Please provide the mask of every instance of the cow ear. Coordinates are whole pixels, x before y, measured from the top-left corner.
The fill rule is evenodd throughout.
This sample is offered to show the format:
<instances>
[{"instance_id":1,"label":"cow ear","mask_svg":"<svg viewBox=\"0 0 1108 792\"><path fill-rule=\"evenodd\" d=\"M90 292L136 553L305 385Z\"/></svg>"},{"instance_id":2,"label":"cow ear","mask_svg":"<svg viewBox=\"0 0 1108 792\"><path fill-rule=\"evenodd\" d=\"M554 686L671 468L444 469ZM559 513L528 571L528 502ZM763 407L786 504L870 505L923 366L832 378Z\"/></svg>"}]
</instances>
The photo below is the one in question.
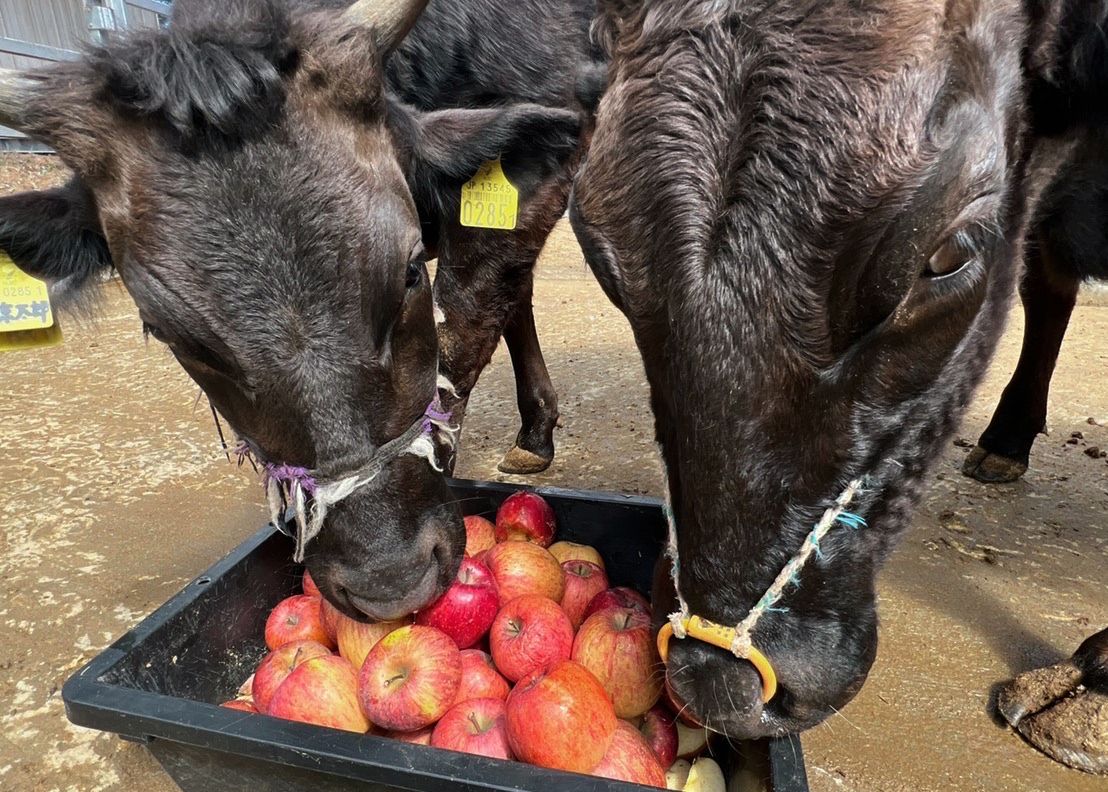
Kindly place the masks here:
<instances>
[{"instance_id":1,"label":"cow ear","mask_svg":"<svg viewBox=\"0 0 1108 792\"><path fill-rule=\"evenodd\" d=\"M521 203L525 203L543 183L563 172L579 148L582 126L580 115L571 111L528 104L520 104L505 107L476 110L454 109L425 113L405 109L410 149L409 180L424 222L426 212L431 211L442 217L455 216L460 202L461 187L487 162L500 159L507 177L519 191Z\"/></svg>"},{"instance_id":2,"label":"cow ear","mask_svg":"<svg viewBox=\"0 0 1108 792\"><path fill-rule=\"evenodd\" d=\"M86 186L76 177L63 186L49 190L24 193L0 198L0 248L26 273L49 283L58 308L71 303L96 276L112 266L107 242L102 232L94 198Z\"/></svg>"}]
</instances>

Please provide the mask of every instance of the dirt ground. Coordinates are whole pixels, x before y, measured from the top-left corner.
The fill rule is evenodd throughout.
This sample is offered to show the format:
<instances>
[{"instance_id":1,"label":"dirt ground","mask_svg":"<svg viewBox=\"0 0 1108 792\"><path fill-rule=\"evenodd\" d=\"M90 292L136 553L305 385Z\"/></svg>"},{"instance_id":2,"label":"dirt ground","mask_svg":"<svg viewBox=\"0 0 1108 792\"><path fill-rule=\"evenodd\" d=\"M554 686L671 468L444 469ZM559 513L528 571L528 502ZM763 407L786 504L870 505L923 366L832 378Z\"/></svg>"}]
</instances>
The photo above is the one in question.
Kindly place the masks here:
<instances>
[{"instance_id":1,"label":"dirt ground","mask_svg":"<svg viewBox=\"0 0 1108 792\"><path fill-rule=\"evenodd\" d=\"M95 324L66 323L63 347L0 357L0 425L3 429L0 516L0 789L12 792L167 792L175 788L141 747L67 725L58 690L71 673L265 522L260 488L250 474L230 466L221 454L210 416L194 387L162 347L144 342L134 307L117 285L109 284ZM1104 792L1106 782L1056 766L991 719L990 690L1013 673L1067 656L1084 636L1108 622L1108 464L1082 452L1090 446L1108 447L1108 418L1108 309L1087 303L1078 308L1052 390L1050 436L1039 439L1027 477L1018 484L987 489L957 473L968 443L981 431L1015 362L1021 324L1017 312L990 375L934 474L934 485L901 547L881 576L882 646L868 685L843 714L804 737L813 792L985 791L1028 792ZM530 483L659 494L661 482L642 371L627 325L589 277L568 229L560 228L548 251L535 297L538 326L564 416L555 465ZM502 349L472 398L458 473L465 477L499 479L495 465L517 431L510 363ZM0 192L56 177L46 158L0 161ZM1076 445L1066 443L1072 432L1084 433Z\"/></svg>"}]
</instances>

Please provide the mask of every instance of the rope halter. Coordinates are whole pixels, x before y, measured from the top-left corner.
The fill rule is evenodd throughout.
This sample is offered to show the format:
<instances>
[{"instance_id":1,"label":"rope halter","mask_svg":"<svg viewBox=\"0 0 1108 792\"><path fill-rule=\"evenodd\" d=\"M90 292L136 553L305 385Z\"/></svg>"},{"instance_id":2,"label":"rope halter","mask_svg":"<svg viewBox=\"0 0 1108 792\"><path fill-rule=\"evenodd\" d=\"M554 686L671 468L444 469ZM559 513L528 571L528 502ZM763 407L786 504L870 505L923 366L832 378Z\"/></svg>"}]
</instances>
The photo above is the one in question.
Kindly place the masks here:
<instances>
[{"instance_id":1,"label":"rope halter","mask_svg":"<svg viewBox=\"0 0 1108 792\"><path fill-rule=\"evenodd\" d=\"M680 591L679 582L680 569L675 518L668 506L666 510L669 526L669 541L667 553L671 561L671 573L679 609L670 615L657 636L657 648L663 663L667 663L670 639L692 638L729 651L738 658L750 661L761 677L763 702L770 702L777 690L777 676L772 664L766 656L754 646L752 633L759 620L766 612L785 610L776 607L789 585L799 585L799 573L812 556L822 557L820 542L837 522L855 530L866 525L865 519L845 510L862 490L863 480L857 479L849 484L806 537L800 548L779 573L772 584L738 625L728 627L692 614Z\"/></svg>"},{"instance_id":2,"label":"rope halter","mask_svg":"<svg viewBox=\"0 0 1108 792\"><path fill-rule=\"evenodd\" d=\"M435 440L437 436L453 449L458 427L451 424L452 413L443 410L437 394L420 418L403 434L379 447L365 463L357 468L335 476L326 476L319 471L291 465L267 462L262 465L263 484L270 512L271 523L279 530L292 536L296 541L294 562L303 563L308 543L319 535L329 509L373 481L392 462L405 454L424 458L438 473L443 471L438 461ZM285 528L284 514L290 506L294 512L296 528L294 535ZM235 448L240 460L249 458L250 450L244 443Z\"/></svg>"}]
</instances>

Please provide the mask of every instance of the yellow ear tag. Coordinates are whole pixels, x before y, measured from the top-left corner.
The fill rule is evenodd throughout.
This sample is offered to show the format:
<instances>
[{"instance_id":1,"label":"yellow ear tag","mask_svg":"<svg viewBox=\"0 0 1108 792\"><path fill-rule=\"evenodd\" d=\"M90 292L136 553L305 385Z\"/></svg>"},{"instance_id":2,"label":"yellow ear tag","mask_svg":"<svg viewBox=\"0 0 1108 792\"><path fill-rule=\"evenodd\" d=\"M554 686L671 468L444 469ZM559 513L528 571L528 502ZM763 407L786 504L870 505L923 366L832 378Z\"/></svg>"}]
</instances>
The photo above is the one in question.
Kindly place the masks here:
<instances>
[{"instance_id":1,"label":"yellow ear tag","mask_svg":"<svg viewBox=\"0 0 1108 792\"><path fill-rule=\"evenodd\" d=\"M500 230L513 230L517 227L519 195L517 188L509 181L503 170L502 162L498 159L484 164L473 178L463 186L461 197L461 224L467 227Z\"/></svg>"},{"instance_id":2,"label":"yellow ear tag","mask_svg":"<svg viewBox=\"0 0 1108 792\"><path fill-rule=\"evenodd\" d=\"M55 321L49 299L47 284L26 274L18 268L6 253L0 252L0 351L12 351L58 345L62 340L60 328Z\"/></svg>"}]
</instances>

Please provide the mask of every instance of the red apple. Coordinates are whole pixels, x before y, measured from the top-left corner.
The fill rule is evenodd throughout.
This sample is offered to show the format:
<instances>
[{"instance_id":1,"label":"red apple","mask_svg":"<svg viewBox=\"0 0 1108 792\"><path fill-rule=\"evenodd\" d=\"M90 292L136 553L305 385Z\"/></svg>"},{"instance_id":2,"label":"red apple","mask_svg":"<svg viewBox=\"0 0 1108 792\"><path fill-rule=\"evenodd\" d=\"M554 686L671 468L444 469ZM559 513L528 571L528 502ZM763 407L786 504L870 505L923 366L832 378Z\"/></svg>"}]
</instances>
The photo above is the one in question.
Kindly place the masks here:
<instances>
[{"instance_id":1,"label":"red apple","mask_svg":"<svg viewBox=\"0 0 1108 792\"><path fill-rule=\"evenodd\" d=\"M373 647L362 666L358 689L363 710L372 722L384 728L397 731L413 731L425 728L442 717L454 701L461 678L462 663L460 652L452 639L437 629L421 625L408 625L389 633Z\"/></svg>"},{"instance_id":2,"label":"red apple","mask_svg":"<svg viewBox=\"0 0 1108 792\"><path fill-rule=\"evenodd\" d=\"M568 561L576 560L587 561L595 564L605 570L605 564L601 555L594 547L567 541L560 541L551 545L548 550L563 565Z\"/></svg>"},{"instance_id":3,"label":"red apple","mask_svg":"<svg viewBox=\"0 0 1108 792\"><path fill-rule=\"evenodd\" d=\"M398 741L407 743L427 746L431 746L431 738L433 731L433 726L416 731L410 732L405 732L391 731L384 734L386 738L393 739Z\"/></svg>"},{"instance_id":4,"label":"red apple","mask_svg":"<svg viewBox=\"0 0 1108 792\"><path fill-rule=\"evenodd\" d=\"M667 676L664 683L664 694L672 710L677 713L677 718L680 723L691 728L703 730L704 726L695 719L687 705L676 693L673 689Z\"/></svg>"},{"instance_id":5,"label":"red apple","mask_svg":"<svg viewBox=\"0 0 1108 792\"><path fill-rule=\"evenodd\" d=\"M501 603L507 604L517 597L527 594L536 594L560 603L564 592L564 573L559 563L548 551L538 545L519 541L508 541L497 545L488 551L484 559L497 584Z\"/></svg>"},{"instance_id":6,"label":"red apple","mask_svg":"<svg viewBox=\"0 0 1108 792\"><path fill-rule=\"evenodd\" d=\"M587 619L598 611L611 608L635 608L650 618L652 612L649 602L635 590L625 587L617 587L597 594L585 610L584 619Z\"/></svg>"},{"instance_id":7,"label":"red apple","mask_svg":"<svg viewBox=\"0 0 1108 792\"><path fill-rule=\"evenodd\" d=\"M440 598L416 614L416 623L437 628L452 638L461 650L474 646L488 631L499 608L499 598L495 581L487 566L471 558L463 558L455 582Z\"/></svg>"},{"instance_id":8,"label":"red apple","mask_svg":"<svg viewBox=\"0 0 1108 792\"><path fill-rule=\"evenodd\" d=\"M320 612L321 622L327 634L330 638L333 644L337 644L337 626L340 618L347 618L338 609L325 599L321 599Z\"/></svg>"},{"instance_id":9,"label":"red apple","mask_svg":"<svg viewBox=\"0 0 1108 792\"><path fill-rule=\"evenodd\" d=\"M464 523L466 534L465 556L476 556L491 548L496 542L495 527L493 523L486 518L476 515L464 516Z\"/></svg>"},{"instance_id":10,"label":"red apple","mask_svg":"<svg viewBox=\"0 0 1108 792\"><path fill-rule=\"evenodd\" d=\"M565 613L555 601L536 595L524 595L513 600L503 607L497 615L490 632L491 655L498 670L509 680L516 682L533 671L570 658L574 637L573 627Z\"/></svg>"},{"instance_id":11,"label":"red apple","mask_svg":"<svg viewBox=\"0 0 1108 792\"><path fill-rule=\"evenodd\" d=\"M633 725L621 720L617 724L607 751L597 766L592 769L592 775L626 782L664 788L666 787L666 777L665 770L652 749L640 732Z\"/></svg>"},{"instance_id":12,"label":"red apple","mask_svg":"<svg viewBox=\"0 0 1108 792\"><path fill-rule=\"evenodd\" d=\"M321 620L321 598L304 595L295 595L284 600L275 607L268 617L265 628L265 641L270 650L274 650L285 644L308 640L333 648L334 642L324 627Z\"/></svg>"},{"instance_id":13,"label":"red apple","mask_svg":"<svg viewBox=\"0 0 1108 792\"><path fill-rule=\"evenodd\" d=\"M657 704L644 715L639 730L656 755L660 764L665 768L669 768L677 758L678 736L676 722L676 717L668 708L661 704Z\"/></svg>"},{"instance_id":14,"label":"red apple","mask_svg":"<svg viewBox=\"0 0 1108 792\"><path fill-rule=\"evenodd\" d=\"M267 712L271 716L360 733L369 732L370 724L361 710L358 700L358 675L348 661L334 655L314 658L300 664L279 687L270 702Z\"/></svg>"},{"instance_id":15,"label":"red apple","mask_svg":"<svg viewBox=\"0 0 1108 792\"><path fill-rule=\"evenodd\" d=\"M237 698L220 704L221 707L249 713L257 713L258 711L250 700Z\"/></svg>"},{"instance_id":16,"label":"red apple","mask_svg":"<svg viewBox=\"0 0 1108 792\"><path fill-rule=\"evenodd\" d=\"M603 758L611 741L617 722L611 703L599 682L581 665L572 661L563 661L545 669L536 671L519 682L506 701L506 725L509 743L513 754L519 760L545 767L583 773L591 771Z\"/></svg>"},{"instance_id":17,"label":"red apple","mask_svg":"<svg viewBox=\"0 0 1108 792\"><path fill-rule=\"evenodd\" d=\"M517 492L507 498L498 509L496 517L496 542L518 540L535 543L545 548L551 545L556 529L555 515L549 504L539 495L529 492Z\"/></svg>"},{"instance_id":18,"label":"red apple","mask_svg":"<svg viewBox=\"0 0 1108 792\"><path fill-rule=\"evenodd\" d=\"M397 629L412 622L408 618L389 622L365 623L354 620L341 613L335 613L336 635L339 654L346 659L357 669L361 668L367 655L380 639Z\"/></svg>"},{"instance_id":19,"label":"red apple","mask_svg":"<svg viewBox=\"0 0 1108 792\"><path fill-rule=\"evenodd\" d=\"M270 701L277 690L292 672L302 663L317 657L328 656L332 652L325 646L313 641L304 641L285 645L267 655L259 665L253 677L252 697L259 712L267 712Z\"/></svg>"},{"instance_id":20,"label":"red apple","mask_svg":"<svg viewBox=\"0 0 1108 792\"><path fill-rule=\"evenodd\" d=\"M489 654L476 648L461 651L462 667L461 679L455 699L456 704L472 699L481 698L493 698L505 700L510 690L509 684L496 669Z\"/></svg>"},{"instance_id":21,"label":"red apple","mask_svg":"<svg viewBox=\"0 0 1108 792\"><path fill-rule=\"evenodd\" d=\"M302 578L302 592L304 595L322 598L321 592L314 582L309 571L305 568Z\"/></svg>"},{"instance_id":22,"label":"red apple","mask_svg":"<svg viewBox=\"0 0 1108 792\"><path fill-rule=\"evenodd\" d=\"M650 618L633 608L620 609L606 609L592 615L583 623L574 641L572 658L590 670L597 678L612 699L617 717L634 718L643 714L657 703L662 691L662 675Z\"/></svg>"},{"instance_id":23,"label":"red apple","mask_svg":"<svg viewBox=\"0 0 1108 792\"><path fill-rule=\"evenodd\" d=\"M435 747L493 758L512 759L505 729L505 705L503 700L492 698L481 698L470 700L454 705L440 720L434 729L430 744Z\"/></svg>"},{"instance_id":24,"label":"red apple","mask_svg":"<svg viewBox=\"0 0 1108 792\"><path fill-rule=\"evenodd\" d=\"M608 588L608 580L603 568L592 562L577 560L570 560L562 563L565 583L561 604L576 631L584 621L584 614L589 604L595 596Z\"/></svg>"}]
</instances>

